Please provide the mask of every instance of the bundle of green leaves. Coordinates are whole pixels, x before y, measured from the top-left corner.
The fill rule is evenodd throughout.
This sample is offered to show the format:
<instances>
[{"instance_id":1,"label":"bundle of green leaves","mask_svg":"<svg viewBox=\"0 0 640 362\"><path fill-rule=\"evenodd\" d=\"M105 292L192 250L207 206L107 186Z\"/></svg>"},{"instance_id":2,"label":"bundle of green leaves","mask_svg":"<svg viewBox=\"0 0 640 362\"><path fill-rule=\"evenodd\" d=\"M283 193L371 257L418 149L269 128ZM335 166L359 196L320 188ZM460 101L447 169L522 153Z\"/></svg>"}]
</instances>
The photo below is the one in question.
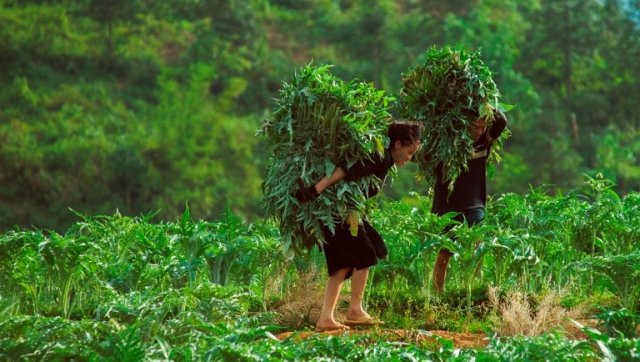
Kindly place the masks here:
<instances>
[{"instance_id":1,"label":"bundle of green leaves","mask_svg":"<svg viewBox=\"0 0 640 362\"><path fill-rule=\"evenodd\" d=\"M266 135L273 153L268 163L266 176L263 183L264 203L267 214L278 222L286 251L300 252L324 241L322 224L334 232L335 222L350 218L352 220L363 211L365 198L362 191L372 186L379 186L380 181L373 175L351 182L341 181L328 188L314 202L300 203L294 196L295 192L303 186L313 185L326 176L330 176L338 163L344 161L350 166L361 160L370 159L375 153L382 154L387 141L386 133L390 119L389 106L392 99L370 84L358 81L345 82L331 74L329 65L317 67L307 65L295 73L290 82L285 84L280 92L274 112L264 123L261 132Z\"/></svg>"},{"instance_id":2,"label":"bundle of green leaves","mask_svg":"<svg viewBox=\"0 0 640 362\"><path fill-rule=\"evenodd\" d=\"M417 157L420 173L419 178L426 180L430 188L435 182L435 169L438 164L442 162L444 179L451 180L451 187L461 172L467 168L467 163L473 155L473 141L470 130L474 121L480 117L487 119L487 128L494 122L493 110L498 108L499 92L492 78L492 73L480 58L479 52L471 53L449 47L442 48L432 47L424 53L420 62L403 75L403 86L399 99L400 112L403 117L424 123L425 128L421 149ZM492 147L491 158L499 159L498 151L501 147L503 135Z\"/></svg>"}]
</instances>

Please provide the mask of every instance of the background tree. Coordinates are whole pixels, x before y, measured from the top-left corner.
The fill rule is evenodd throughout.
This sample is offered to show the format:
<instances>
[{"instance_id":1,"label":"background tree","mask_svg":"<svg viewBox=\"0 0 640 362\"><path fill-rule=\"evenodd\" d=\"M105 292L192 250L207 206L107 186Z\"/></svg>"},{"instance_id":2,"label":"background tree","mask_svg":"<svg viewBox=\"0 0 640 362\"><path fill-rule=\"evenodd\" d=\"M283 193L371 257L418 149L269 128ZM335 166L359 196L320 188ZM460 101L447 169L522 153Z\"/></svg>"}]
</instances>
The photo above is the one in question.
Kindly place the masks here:
<instances>
[{"instance_id":1,"label":"background tree","mask_svg":"<svg viewBox=\"0 0 640 362\"><path fill-rule=\"evenodd\" d=\"M125 0L90 0L88 7L88 14L105 26L105 34L107 54L109 59L113 58L114 53L113 36L113 26L116 21L126 19L130 19L136 13L135 1Z\"/></svg>"}]
</instances>

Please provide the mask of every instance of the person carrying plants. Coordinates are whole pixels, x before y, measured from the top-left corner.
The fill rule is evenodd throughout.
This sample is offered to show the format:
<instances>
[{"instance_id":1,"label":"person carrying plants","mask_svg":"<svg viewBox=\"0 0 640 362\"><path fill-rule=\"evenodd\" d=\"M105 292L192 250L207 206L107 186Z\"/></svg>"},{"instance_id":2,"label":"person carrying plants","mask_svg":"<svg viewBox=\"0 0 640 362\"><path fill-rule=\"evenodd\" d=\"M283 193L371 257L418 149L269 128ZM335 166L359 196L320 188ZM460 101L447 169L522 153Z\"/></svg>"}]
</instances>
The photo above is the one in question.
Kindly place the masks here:
<instances>
[{"instance_id":1,"label":"person carrying plants","mask_svg":"<svg viewBox=\"0 0 640 362\"><path fill-rule=\"evenodd\" d=\"M492 77L492 72L483 62L479 51L471 52L452 46L434 47L428 49L408 71L402 75L403 86L399 96L400 115L411 120L421 122L425 129L422 140L423 147L416 156L419 171L418 178L426 182L427 188L433 190L432 213L442 215L451 212L458 213L454 220L473 225L483 220L486 200L486 169L487 159L499 161L502 144L508 133L503 134L507 120L500 108L500 93ZM434 268L435 289L440 293L443 289L447 266L452 253L443 247L439 252Z\"/></svg>"},{"instance_id":2,"label":"person carrying plants","mask_svg":"<svg viewBox=\"0 0 640 362\"><path fill-rule=\"evenodd\" d=\"M326 260L329 277L324 296L322 311L316 326L316 331L345 330L352 326L382 324L364 311L362 302L369 269L389 253L380 234L364 219L357 226L357 233L355 237L350 230L350 225L348 221L338 222L335 226L335 233L324 227L324 243L322 247ZM420 147L422 128L420 123L396 121L388 127L388 136L390 140L390 147L384 150L383 155L376 154L371 160L357 162L349 168L344 162L340 162L329 177L325 177L315 184L298 190L294 195L302 204L313 200L329 187L340 180L353 181L369 175L374 175L384 182L389 170L394 164L400 167L410 160ZM343 281L352 276L350 307L347 311L345 325L334 320L334 311ZM376 187L363 191L368 199L380 192Z\"/></svg>"},{"instance_id":3,"label":"person carrying plants","mask_svg":"<svg viewBox=\"0 0 640 362\"><path fill-rule=\"evenodd\" d=\"M479 223L485 218L485 207L487 195L486 186L486 169L487 159L493 142L501 135L507 124L507 118L501 110L494 110L494 123L487 130L487 122L485 118L479 117L471 124L470 133L473 140L473 154L467 163L466 169L462 171L453 184L453 189L449 193L450 183L443 175L442 164L438 165L435 170L436 181L434 187L434 195L431 213L442 215L451 212L459 213L453 219L461 223L466 222L470 227ZM447 248L442 248L439 252L434 267L433 276L436 291L442 292L444 288L447 265L452 254ZM449 231L452 227L448 227L445 232Z\"/></svg>"}]
</instances>

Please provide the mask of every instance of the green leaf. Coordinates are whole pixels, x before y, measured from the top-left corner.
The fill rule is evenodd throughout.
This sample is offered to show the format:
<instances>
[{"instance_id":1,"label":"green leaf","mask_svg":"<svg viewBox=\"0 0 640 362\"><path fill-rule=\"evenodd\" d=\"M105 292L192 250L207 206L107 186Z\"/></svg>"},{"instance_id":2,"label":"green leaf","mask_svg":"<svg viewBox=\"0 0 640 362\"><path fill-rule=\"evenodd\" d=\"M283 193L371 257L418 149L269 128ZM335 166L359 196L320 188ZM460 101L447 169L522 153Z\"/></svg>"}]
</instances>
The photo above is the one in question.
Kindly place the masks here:
<instances>
[{"instance_id":1,"label":"green leaf","mask_svg":"<svg viewBox=\"0 0 640 362\"><path fill-rule=\"evenodd\" d=\"M336 167L330 159L325 159L325 175L326 177L330 177Z\"/></svg>"}]
</instances>

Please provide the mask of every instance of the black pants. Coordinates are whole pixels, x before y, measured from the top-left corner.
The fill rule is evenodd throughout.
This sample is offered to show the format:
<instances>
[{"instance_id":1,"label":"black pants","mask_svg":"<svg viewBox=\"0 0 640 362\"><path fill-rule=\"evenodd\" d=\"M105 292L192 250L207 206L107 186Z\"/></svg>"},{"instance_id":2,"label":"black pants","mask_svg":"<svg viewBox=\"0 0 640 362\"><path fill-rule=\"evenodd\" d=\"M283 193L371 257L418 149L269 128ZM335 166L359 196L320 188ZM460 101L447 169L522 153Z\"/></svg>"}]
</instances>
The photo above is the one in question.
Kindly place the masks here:
<instances>
[{"instance_id":1,"label":"black pants","mask_svg":"<svg viewBox=\"0 0 640 362\"><path fill-rule=\"evenodd\" d=\"M462 223L466 222L469 227L476 225L483 221L485 217L485 212L484 208L475 208L461 211L452 219L458 222ZM450 225L445 228L444 233L449 231L456 225Z\"/></svg>"}]
</instances>

